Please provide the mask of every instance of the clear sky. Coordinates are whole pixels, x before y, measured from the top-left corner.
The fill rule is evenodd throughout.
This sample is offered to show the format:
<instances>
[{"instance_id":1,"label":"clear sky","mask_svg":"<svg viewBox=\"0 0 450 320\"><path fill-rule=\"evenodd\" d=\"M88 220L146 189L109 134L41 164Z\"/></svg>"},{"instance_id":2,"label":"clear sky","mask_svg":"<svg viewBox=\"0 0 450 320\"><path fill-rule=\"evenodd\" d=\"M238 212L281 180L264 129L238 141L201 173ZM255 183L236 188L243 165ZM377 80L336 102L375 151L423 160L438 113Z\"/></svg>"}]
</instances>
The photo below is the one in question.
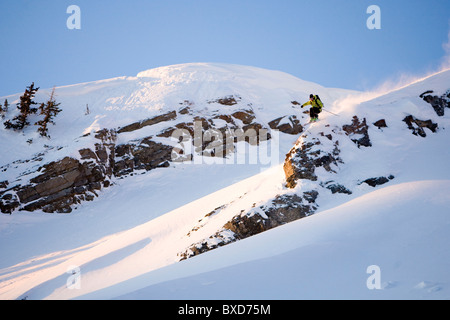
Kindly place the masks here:
<instances>
[{"instance_id":1,"label":"clear sky","mask_svg":"<svg viewBox=\"0 0 450 320\"><path fill-rule=\"evenodd\" d=\"M120 76L133 76L141 71L156 67L187 62L218 62L247 65L284 71L300 78L326 86L362 90L374 88L385 80L396 78L403 74L420 75L439 68L446 56L450 56L449 47L444 45L449 42L450 0L212 0L0 0L0 96L21 92L33 81L42 88L99 80ZM365 23L371 15L366 12L369 5L377 5L381 11L381 29L369 30ZM68 30L66 22L71 15L66 12L69 5L77 5L80 9L81 30Z\"/></svg>"}]
</instances>

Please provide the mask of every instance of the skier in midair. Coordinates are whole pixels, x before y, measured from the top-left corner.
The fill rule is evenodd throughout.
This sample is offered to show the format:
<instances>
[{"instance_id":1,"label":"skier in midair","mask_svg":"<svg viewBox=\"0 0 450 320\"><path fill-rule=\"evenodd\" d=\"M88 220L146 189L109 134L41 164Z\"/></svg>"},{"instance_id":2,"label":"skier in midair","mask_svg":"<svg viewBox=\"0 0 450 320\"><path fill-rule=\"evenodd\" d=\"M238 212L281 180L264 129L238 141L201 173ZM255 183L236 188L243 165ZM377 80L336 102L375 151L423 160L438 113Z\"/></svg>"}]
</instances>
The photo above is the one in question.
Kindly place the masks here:
<instances>
[{"instance_id":1,"label":"skier in midair","mask_svg":"<svg viewBox=\"0 0 450 320\"><path fill-rule=\"evenodd\" d=\"M318 95L311 94L310 96L310 100L307 102L301 105L301 109L302 108L307 105L311 105L310 112L310 122L314 122L318 121L318 117L320 112L322 111L323 105L323 104Z\"/></svg>"}]
</instances>

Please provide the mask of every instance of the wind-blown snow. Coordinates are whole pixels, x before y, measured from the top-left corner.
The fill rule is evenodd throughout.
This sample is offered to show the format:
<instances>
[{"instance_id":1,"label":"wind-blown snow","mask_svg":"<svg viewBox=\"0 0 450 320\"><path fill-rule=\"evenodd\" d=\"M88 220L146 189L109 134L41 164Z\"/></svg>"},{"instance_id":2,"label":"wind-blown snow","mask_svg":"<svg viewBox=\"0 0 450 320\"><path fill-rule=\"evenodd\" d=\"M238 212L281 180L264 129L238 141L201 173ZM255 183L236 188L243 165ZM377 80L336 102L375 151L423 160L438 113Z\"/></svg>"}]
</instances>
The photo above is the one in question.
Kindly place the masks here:
<instances>
[{"instance_id":1,"label":"wind-blown snow","mask_svg":"<svg viewBox=\"0 0 450 320\"><path fill-rule=\"evenodd\" d=\"M450 215L450 179L449 116L439 117L418 95L431 88L438 96L450 88L450 72L444 72L395 91L368 98L346 90L326 88L277 71L222 64L185 64L143 71L135 77L124 77L56 88L57 98L63 110L49 130L53 140L43 140L34 133L35 128L28 128L23 135L0 128L0 166L19 159L29 159L47 145L45 159L50 161L77 151L93 142L79 137L102 128L116 128L165 112L178 109L183 100L195 101L195 110L207 115L214 111L208 101L231 95L240 96L243 102L250 104L259 121L265 123L281 116L302 112L292 108L291 101L306 102L310 93L320 94L327 110L340 115L322 112L321 121L308 127L308 134L317 135L325 129L349 123L353 115L366 118L369 124L382 118L386 119L389 128L371 128L370 137L374 147L359 149L348 139L341 139L341 155L346 161L339 174L341 184L356 186L352 195L320 194L318 213L303 219L181 262L177 254L220 229L234 215L270 200L274 195L295 192L308 188L308 181L300 182L295 190L285 189L282 163L268 169L260 165L207 165L179 164L116 181L117 185L104 189L95 201L83 204L69 215L19 212L0 216L0 299L116 299L301 299L318 298L419 299L450 299ZM408 114L439 123L439 131L424 138L413 136L402 120ZM381 176L389 173L396 176L387 186L374 189L364 184L358 185L362 178ZM369 290L366 285L370 265L378 265L381 271L381 290ZM298 137L283 135L280 140L280 161ZM67 284L74 266L79 268L80 288L71 288ZM41 90L35 99L43 102L50 90ZM7 96L12 109L20 94ZM225 208L205 220L205 215L221 206ZM87 103L92 114L84 115ZM17 171L8 170L7 175L13 176ZM201 228L187 236L194 227Z\"/></svg>"}]
</instances>

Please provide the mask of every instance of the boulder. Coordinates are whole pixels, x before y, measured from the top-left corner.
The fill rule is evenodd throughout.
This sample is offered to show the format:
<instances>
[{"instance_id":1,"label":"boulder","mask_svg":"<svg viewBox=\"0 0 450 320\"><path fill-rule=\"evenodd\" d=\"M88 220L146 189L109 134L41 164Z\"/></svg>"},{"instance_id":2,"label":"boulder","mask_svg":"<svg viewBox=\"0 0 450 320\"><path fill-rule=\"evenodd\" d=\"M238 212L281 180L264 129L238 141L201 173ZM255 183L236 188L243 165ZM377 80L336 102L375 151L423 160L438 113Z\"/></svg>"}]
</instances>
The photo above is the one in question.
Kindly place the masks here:
<instances>
[{"instance_id":1,"label":"boulder","mask_svg":"<svg viewBox=\"0 0 450 320\"><path fill-rule=\"evenodd\" d=\"M377 121L372 124L377 127L378 127L378 129L384 128L388 127L387 126L385 119L381 119Z\"/></svg>"},{"instance_id":2,"label":"boulder","mask_svg":"<svg viewBox=\"0 0 450 320\"><path fill-rule=\"evenodd\" d=\"M293 135L297 135L303 132L303 127L300 123L300 122L295 115L292 115L288 116L280 117L278 118L273 120L268 123L271 129L275 129L281 131L281 132Z\"/></svg>"},{"instance_id":3,"label":"boulder","mask_svg":"<svg viewBox=\"0 0 450 320\"><path fill-rule=\"evenodd\" d=\"M434 133L436 132L438 126L437 124L432 122L432 120L422 120L418 119L411 115L407 115L403 120L407 125L409 130L411 130L413 135L418 135L422 137L426 137L426 133L424 129L424 128L428 128L430 130Z\"/></svg>"},{"instance_id":4,"label":"boulder","mask_svg":"<svg viewBox=\"0 0 450 320\"><path fill-rule=\"evenodd\" d=\"M387 176L389 177L382 177L370 178L363 181L359 184L365 183L372 187L375 187L379 185L382 185L388 182L393 179L394 179L394 176L392 175Z\"/></svg>"},{"instance_id":5,"label":"boulder","mask_svg":"<svg viewBox=\"0 0 450 320\"><path fill-rule=\"evenodd\" d=\"M432 90L428 90L420 95L420 96L423 100L431 105L438 116L444 116L445 112L445 108L450 108L450 90L449 90L441 96L431 95L433 92Z\"/></svg>"},{"instance_id":6,"label":"boulder","mask_svg":"<svg viewBox=\"0 0 450 320\"><path fill-rule=\"evenodd\" d=\"M348 125L344 125L342 129L359 148L362 146L367 147L371 147L372 145L368 133L368 126L365 117L362 121L355 115L352 120L352 123Z\"/></svg>"}]
</instances>

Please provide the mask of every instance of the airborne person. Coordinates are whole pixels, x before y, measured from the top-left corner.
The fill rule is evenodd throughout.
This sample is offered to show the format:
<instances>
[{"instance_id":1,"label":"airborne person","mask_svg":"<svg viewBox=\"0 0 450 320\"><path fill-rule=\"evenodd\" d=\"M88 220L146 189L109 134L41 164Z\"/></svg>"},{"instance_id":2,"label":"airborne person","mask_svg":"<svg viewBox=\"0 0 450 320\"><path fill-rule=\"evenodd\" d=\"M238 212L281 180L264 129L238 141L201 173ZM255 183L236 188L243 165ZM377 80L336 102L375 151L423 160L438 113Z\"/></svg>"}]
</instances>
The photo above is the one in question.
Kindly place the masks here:
<instances>
[{"instance_id":1,"label":"airborne person","mask_svg":"<svg viewBox=\"0 0 450 320\"><path fill-rule=\"evenodd\" d=\"M310 96L310 100L307 102L301 105L301 109L302 108L307 105L311 105L310 112L310 122L314 122L318 121L318 116L321 111L322 111L323 105L323 104L318 95L315 95L311 94Z\"/></svg>"}]
</instances>

